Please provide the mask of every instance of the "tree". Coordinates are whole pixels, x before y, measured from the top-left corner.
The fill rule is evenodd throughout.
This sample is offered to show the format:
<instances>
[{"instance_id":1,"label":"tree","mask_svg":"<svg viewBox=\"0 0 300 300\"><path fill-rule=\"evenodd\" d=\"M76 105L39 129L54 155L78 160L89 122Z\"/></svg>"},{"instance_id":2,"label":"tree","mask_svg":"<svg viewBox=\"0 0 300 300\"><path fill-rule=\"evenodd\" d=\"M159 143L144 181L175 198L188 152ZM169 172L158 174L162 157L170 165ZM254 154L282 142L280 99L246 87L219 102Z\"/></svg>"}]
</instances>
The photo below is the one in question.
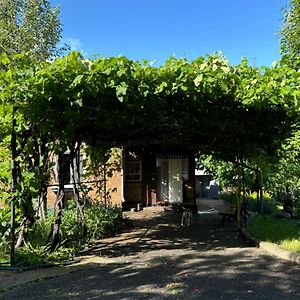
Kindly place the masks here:
<instances>
[{"instance_id":1,"label":"tree","mask_svg":"<svg viewBox=\"0 0 300 300\"><path fill-rule=\"evenodd\" d=\"M56 46L61 37L62 27L59 17L60 10L58 6L52 9L48 0L0 0L0 53L5 52L10 56L24 52L28 54L30 58L33 58L37 61L43 61L56 54L57 49Z\"/></svg>"},{"instance_id":2,"label":"tree","mask_svg":"<svg viewBox=\"0 0 300 300\"><path fill-rule=\"evenodd\" d=\"M294 57L299 57L300 53L300 0L290 0L289 5L285 9L283 21L284 21L283 26L280 32L282 37L281 41L282 47L282 52L285 54L289 53Z\"/></svg>"},{"instance_id":3,"label":"tree","mask_svg":"<svg viewBox=\"0 0 300 300\"><path fill-rule=\"evenodd\" d=\"M15 161L13 171L17 183L15 193L11 193L10 197L7 198L6 203L15 203L18 209L22 211L21 229L18 240L17 245L22 244L26 227L30 227L34 222L33 200L37 198L39 203L44 199L45 191L47 187L48 179L46 170L48 165L48 151L45 147L47 140L46 136L38 133L33 123L29 122L21 110L22 104L21 95L15 95L12 101L7 101L3 98L0 104L0 132L0 168L6 170L2 174L10 173L10 164L5 164L5 155L9 155L7 161L12 159L9 153L15 152ZM59 7L51 8L49 0L0 0L0 56L1 64L0 69L4 71L2 79L6 82L13 73L11 68L14 67L21 69L30 62L43 62L58 54L58 50L55 46L61 37L62 27L59 18ZM15 122L16 133L14 134L15 138L15 149L12 150L10 139L13 135L11 131L11 125ZM10 182L10 176L0 176L0 181L6 188ZM0 85L0 94L5 89L5 83ZM21 72L17 76L22 77ZM4 196L2 190L0 196ZM42 210L40 215L43 216Z\"/></svg>"}]
</instances>

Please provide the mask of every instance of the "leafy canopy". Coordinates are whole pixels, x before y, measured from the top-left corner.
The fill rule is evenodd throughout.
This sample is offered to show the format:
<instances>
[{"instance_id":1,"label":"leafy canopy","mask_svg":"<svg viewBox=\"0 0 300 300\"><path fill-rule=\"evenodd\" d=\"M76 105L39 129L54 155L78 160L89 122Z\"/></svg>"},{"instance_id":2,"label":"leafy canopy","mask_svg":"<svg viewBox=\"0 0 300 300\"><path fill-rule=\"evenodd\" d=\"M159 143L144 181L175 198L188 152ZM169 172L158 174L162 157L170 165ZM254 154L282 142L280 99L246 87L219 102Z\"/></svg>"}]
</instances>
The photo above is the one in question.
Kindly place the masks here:
<instances>
[{"instance_id":1,"label":"leafy canopy","mask_svg":"<svg viewBox=\"0 0 300 300\"><path fill-rule=\"evenodd\" d=\"M272 68L257 69L248 65L245 59L239 66L231 66L220 53L214 54L191 61L171 57L165 64L157 68L150 65L129 60L125 57L100 58L94 61L85 61L79 53L73 52L67 56L33 66L28 66L22 70L13 70L8 74L1 74L4 81L1 98L8 102L17 100L24 118L51 141L63 145L76 141L84 142L92 146L108 148L115 146L142 145L156 149L175 147L217 155L232 159L237 155L254 156L261 151L272 154L284 138L290 134L290 126L298 116L299 106L299 73L283 64L278 64Z\"/></svg>"}]
</instances>

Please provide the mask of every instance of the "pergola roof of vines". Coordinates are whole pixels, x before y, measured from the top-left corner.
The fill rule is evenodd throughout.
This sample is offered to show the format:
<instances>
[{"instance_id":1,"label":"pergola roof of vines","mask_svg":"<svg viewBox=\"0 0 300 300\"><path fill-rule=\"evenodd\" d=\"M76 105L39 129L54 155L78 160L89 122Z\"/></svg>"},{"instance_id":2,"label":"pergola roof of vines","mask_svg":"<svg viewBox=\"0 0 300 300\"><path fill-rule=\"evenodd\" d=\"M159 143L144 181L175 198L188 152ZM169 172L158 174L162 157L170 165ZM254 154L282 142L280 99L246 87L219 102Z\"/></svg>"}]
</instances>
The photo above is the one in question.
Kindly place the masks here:
<instances>
[{"instance_id":1,"label":"pergola roof of vines","mask_svg":"<svg viewBox=\"0 0 300 300\"><path fill-rule=\"evenodd\" d=\"M245 59L239 66L232 66L219 54L199 58L193 61L171 58L158 68L148 63L140 63L123 57L103 58L92 61L84 60L78 53L74 52L67 56L53 61L31 66L24 63L1 73L1 94L2 104L13 104L23 116L24 120L31 125L51 142L63 141L67 144L77 141L84 142L94 147L105 148L116 146L141 146L159 149L170 147L220 155L229 160L241 154L250 157L262 151L272 154L280 143L290 132L298 112L299 76L297 71L282 65L260 70L248 65ZM8 64L7 57L2 55L2 66Z\"/></svg>"}]
</instances>

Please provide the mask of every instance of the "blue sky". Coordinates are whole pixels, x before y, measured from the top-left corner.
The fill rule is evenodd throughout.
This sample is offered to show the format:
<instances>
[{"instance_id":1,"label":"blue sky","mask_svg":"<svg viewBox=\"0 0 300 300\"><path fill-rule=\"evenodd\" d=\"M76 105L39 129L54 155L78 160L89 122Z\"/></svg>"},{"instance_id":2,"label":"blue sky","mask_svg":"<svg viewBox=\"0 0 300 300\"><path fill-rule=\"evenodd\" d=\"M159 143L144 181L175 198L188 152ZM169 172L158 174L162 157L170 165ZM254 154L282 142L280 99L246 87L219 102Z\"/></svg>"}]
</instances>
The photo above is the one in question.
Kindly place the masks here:
<instances>
[{"instance_id":1,"label":"blue sky","mask_svg":"<svg viewBox=\"0 0 300 300\"><path fill-rule=\"evenodd\" d=\"M283 13L282 8L288 4L288 0L187 0L183 1L173 0L50 0L52 5L59 5L61 9L61 18L63 25L63 40L70 44L73 48L82 52L88 57L94 54L110 56L124 55L131 59L138 60L146 59L151 61L155 60L157 65L162 64L169 56L184 57L191 59L221 50L232 65L240 62L242 57L246 57L250 64L258 66L264 65L271 66L272 62L280 57L278 32L281 26Z\"/></svg>"}]
</instances>

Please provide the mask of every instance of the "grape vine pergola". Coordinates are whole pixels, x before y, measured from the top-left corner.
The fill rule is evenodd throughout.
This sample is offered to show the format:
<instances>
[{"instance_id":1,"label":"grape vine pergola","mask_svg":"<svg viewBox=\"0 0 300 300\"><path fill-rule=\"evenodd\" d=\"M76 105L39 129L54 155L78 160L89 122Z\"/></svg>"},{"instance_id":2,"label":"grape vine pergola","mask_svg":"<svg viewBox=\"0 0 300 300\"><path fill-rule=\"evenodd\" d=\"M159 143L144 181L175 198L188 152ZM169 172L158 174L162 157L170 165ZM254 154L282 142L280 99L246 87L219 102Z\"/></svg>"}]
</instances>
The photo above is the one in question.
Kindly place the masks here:
<instances>
[{"instance_id":1,"label":"grape vine pergola","mask_svg":"<svg viewBox=\"0 0 300 300\"><path fill-rule=\"evenodd\" d=\"M193 61L171 58L161 67L154 67L149 64L129 60L125 57L101 58L94 61L84 60L79 53L73 52L67 56L49 62L33 65L28 64L22 58L16 57L18 63L11 62L5 55L1 54L0 101L0 116L2 123L2 138L13 137L11 145L15 163L15 169L13 194L20 199L26 195L24 207L34 198L42 195L47 185L44 174L45 164L50 152L61 154L68 148L74 152L83 143L95 152L102 153L113 147L140 146L157 149L174 147L205 154L211 154L229 161L240 159L254 160L262 154L273 155L283 140L291 134L291 129L298 116L299 76L297 71L284 65L279 64L273 68L266 68L262 70L249 66L245 59L239 66L232 66L219 54L199 58ZM21 181L38 183L38 187L33 190L30 186L18 185ZM14 121L14 130L11 136L11 125ZM28 173L33 174L29 181L27 177Z\"/></svg>"}]
</instances>

